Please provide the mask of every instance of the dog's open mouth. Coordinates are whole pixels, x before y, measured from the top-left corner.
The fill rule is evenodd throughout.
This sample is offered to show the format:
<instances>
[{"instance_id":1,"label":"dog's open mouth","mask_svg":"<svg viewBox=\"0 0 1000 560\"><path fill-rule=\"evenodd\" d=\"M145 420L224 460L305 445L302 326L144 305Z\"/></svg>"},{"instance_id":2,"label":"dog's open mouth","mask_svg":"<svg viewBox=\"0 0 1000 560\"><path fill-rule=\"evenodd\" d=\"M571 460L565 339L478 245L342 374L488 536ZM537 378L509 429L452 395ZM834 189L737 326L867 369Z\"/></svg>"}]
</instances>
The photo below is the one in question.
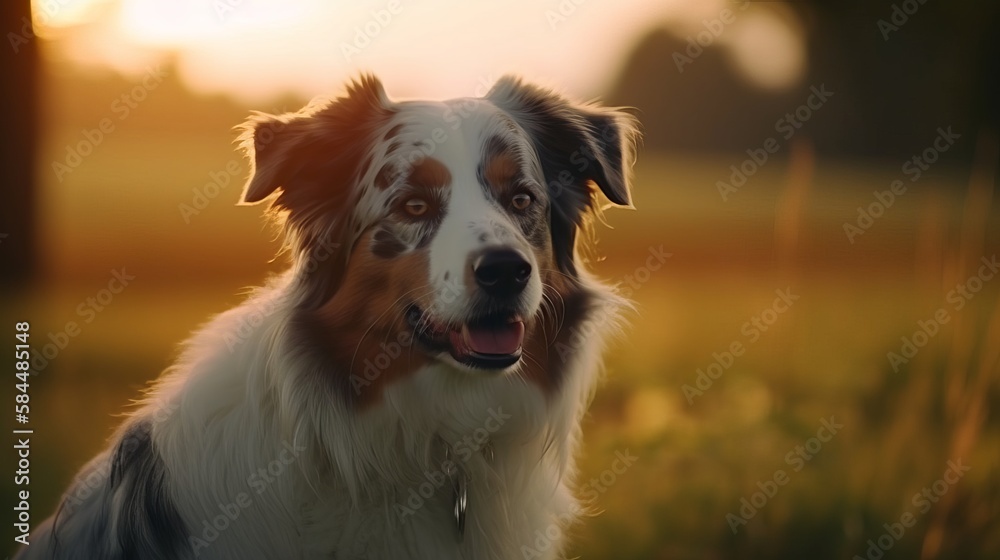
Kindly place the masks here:
<instances>
[{"instance_id":1,"label":"dog's open mouth","mask_svg":"<svg viewBox=\"0 0 1000 560\"><path fill-rule=\"evenodd\" d=\"M483 369L502 369L517 363L521 358L525 329L523 320L515 314L491 315L460 324L443 324L435 320L416 306L411 306L407 312L407 321L415 330L415 338L432 351L447 351L457 362L471 367Z\"/></svg>"}]
</instances>

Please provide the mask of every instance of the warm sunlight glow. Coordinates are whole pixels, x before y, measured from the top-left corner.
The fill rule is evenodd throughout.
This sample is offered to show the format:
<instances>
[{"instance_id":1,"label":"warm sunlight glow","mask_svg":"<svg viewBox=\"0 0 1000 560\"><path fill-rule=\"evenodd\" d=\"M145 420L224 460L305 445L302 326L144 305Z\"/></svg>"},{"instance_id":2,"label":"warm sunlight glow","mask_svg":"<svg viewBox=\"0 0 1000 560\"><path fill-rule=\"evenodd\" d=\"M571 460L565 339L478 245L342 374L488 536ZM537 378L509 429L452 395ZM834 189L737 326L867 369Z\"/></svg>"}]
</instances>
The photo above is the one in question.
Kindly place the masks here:
<instances>
[{"instance_id":1,"label":"warm sunlight glow","mask_svg":"<svg viewBox=\"0 0 1000 560\"><path fill-rule=\"evenodd\" d=\"M679 39L708 48L721 48L733 64L733 68L748 82L761 89L779 90L792 87L800 81L806 70L806 59L804 31L794 15L788 10L776 3L728 2L721 0L692 1L683 5L666 20L666 27Z\"/></svg>"},{"instance_id":2,"label":"warm sunlight glow","mask_svg":"<svg viewBox=\"0 0 1000 560\"><path fill-rule=\"evenodd\" d=\"M97 14L100 5L107 4L107 0L32 0L32 22L35 32L43 37L50 37L57 30L87 23Z\"/></svg>"},{"instance_id":3,"label":"warm sunlight glow","mask_svg":"<svg viewBox=\"0 0 1000 560\"><path fill-rule=\"evenodd\" d=\"M280 28L284 26L300 26L319 6L314 2L289 3L278 0L183 0L172 2L161 0L123 0L119 17L122 30L129 40L139 44L168 48L179 48L219 38L240 39L266 28Z\"/></svg>"},{"instance_id":4,"label":"warm sunlight glow","mask_svg":"<svg viewBox=\"0 0 1000 560\"><path fill-rule=\"evenodd\" d=\"M108 67L132 75L145 73L148 67L170 59L190 88L199 93L224 93L254 104L289 93L310 97L337 89L344 80L363 71L376 71L395 95L440 97L477 94L502 74L513 72L584 97L594 96L614 82L620 63L643 34L667 24L676 29L695 29L727 8L740 11L739 5L719 0L625 0L614 2L511 0L505 3L389 0L361 3L306 0L39 0L38 6L59 6L46 25L65 27L58 55L86 65ZM796 80L802 67L801 41L778 18L750 14L752 8L719 40L719 46L733 50L734 59L753 82L769 88Z\"/></svg>"},{"instance_id":5,"label":"warm sunlight glow","mask_svg":"<svg viewBox=\"0 0 1000 560\"><path fill-rule=\"evenodd\" d=\"M756 10L750 9L741 19L735 22L729 38L730 54L738 70L757 86L767 89L784 89L796 85L804 74L806 65L804 39L801 30L793 29L789 24L772 11L767 9Z\"/></svg>"}]
</instances>

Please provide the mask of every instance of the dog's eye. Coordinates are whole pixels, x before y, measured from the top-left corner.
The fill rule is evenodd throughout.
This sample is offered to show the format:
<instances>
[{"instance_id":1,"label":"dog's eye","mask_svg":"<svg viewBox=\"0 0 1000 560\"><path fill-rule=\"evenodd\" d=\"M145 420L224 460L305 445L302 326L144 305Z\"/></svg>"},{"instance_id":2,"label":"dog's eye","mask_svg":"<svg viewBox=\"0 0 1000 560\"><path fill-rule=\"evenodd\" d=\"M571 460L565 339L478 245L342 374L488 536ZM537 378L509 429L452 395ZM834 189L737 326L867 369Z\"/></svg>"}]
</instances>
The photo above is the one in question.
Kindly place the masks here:
<instances>
[{"instance_id":1,"label":"dog's eye","mask_svg":"<svg viewBox=\"0 0 1000 560\"><path fill-rule=\"evenodd\" d=\"M514 195L511 199L511 203L513 207L517 210L524 210L530 206L533 201L532 196L526 193L520 193Z\"/></svg>"},{"instance_id":2,"label":"dog's eye","mask_svg":"<svg viewBox=\"0 0 1000 560\"><path fill-rule=\"evenodd\" d=\"M405 209L408 214L416 217L424 215L428 211L429 207L427 202L418 198L409 199L405 204Z\"/></svg>"}]
</instances>

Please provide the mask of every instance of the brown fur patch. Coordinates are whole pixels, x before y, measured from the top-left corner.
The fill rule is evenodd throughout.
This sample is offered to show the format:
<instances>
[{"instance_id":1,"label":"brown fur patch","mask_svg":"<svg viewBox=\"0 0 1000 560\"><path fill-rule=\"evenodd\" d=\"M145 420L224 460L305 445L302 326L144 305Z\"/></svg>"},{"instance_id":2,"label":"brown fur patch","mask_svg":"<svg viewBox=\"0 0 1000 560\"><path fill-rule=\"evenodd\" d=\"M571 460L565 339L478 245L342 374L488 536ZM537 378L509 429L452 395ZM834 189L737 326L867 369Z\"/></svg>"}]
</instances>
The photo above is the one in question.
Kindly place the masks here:
<instances>
[{"instance_id":1,"label":"brown fur patch","mask_svg":"<svg viewBox=\"0 0 1000 560\"><path fill-rule=\"evenodd\" d=\"M416 251L391 260L378 258L368 251L358 250L352 255L347 267L348 271L337 293L318 309L312 312L309 322L325 351L326 357L330 363L327 374L338 378L331 380L335 386L346 392L347 399L363 408L371 406L379 401L386 386L426 365L430 359L412 338L412 329L405 320L406 305L416 301L418 305L426 305L420 298L432 290L422 279L428 278L428 254L424 251ZM372 242L373 232L366 232L359 242L359 246L365 246Z\"/></svg>"},{"instance_id":2,"label":"brown fur patch","mask_svg":"<svg viewBox=\"0 0 1000 560\"><path fill-rule=\"evenodd\" d=\"M326 366L323 370L338 393L362 410L380 403L384 391L390 384L404 378L433 361L413 338L413 330L405 320L407 305L414 303L426 310L432 289L426 282L429 264L427 252L418 250L392 259L383 259L369 251L356 250L347 264L347 272L337 292L316 310L308 311L303 324L314 348L321 349ZM553 268L554 258L549 248L537 248L534 252L539 263L547 302L536 316L527 318L522 376L549 397L558 392L571 365L569 359L579 348L580 337L589 330L585 324L593 307L594 296L576 281ZM359 248L374 243L378 229L364 233L359 243Z\"/></svg>"},{"instance_id":3,"label":"brown fur patch","mask_svg":"<svg viewBox=\"0 0 1000 560\"><path fill-rule=\"evenodd\" d=\"M544 293L551 304L545 304L536 318L532 321L526 334L522 359L524 363L523 377L539 387L546 396L552 396L559 388L570 366L571 355L579 349L579 338L587 332L584 323L588 318L593 302L593 296L574 281L559 273L542 271Z\"/></svg>"},{"instance_id":4,"label":"brown fur patch","mask_svg":"<svg viewBox=\"0 0 1000 560\"><path fill-rule=\"evenodd\" d=\"M414 164L410 171L408 178L408 183L416 188L425 189L439 188L449 186L452 180L450 170L441 162L435 158L425 157Z\"/></svg>"},{"instance_id":5,"label":"brown fur patch","mask_svg":"<svg viewBox=\"0 0 1000 560\"><path fill-rule=\"evenodd\" d=\"M487 186L495 190L499 190L509 186L521 175L521 167L520 163L513 153L508 150L489 155L484 163L483 172L483 177Z\"/></svg>"}]
</instances>

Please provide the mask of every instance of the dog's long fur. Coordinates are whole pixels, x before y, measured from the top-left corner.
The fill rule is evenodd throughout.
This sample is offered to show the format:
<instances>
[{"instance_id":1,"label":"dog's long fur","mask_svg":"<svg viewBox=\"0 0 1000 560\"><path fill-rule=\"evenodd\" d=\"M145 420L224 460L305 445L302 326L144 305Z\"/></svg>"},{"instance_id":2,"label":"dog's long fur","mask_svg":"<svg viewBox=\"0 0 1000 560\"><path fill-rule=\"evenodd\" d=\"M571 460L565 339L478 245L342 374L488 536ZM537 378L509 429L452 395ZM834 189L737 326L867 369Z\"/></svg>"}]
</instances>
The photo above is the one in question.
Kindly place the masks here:
<instances>
[{"instance_id":1,"label":"dog's long fur","mask_svg":"<svg viewBox=\"0 0 1000 560\"><path fill-rule=\"evenodd\" d=\"M583 270L577 238L603 197L615 205L631 205L628 178L638 135L636 122L624 112L572 103L552 92L506 77L484 97L440 102L390 101L374 76L351 83L344 95L283 116L254 115L243 128L243 144L254 166L242 199L249 204L267 199L284 226L293 266L237 307L214 318L187 341L181 358L154 384L143 404L116 433L111 447L82 469L53 517L33 531L19 559L493 559L561 557L566 531L586 508L572 493L581 418L594 390L605 335L614 329L622 300ZM482 369L445 338L470 331L476 316L503 313L509 322L488 332L516 334L512 321L524 320L523 353L514 365ZM491 247L511 247L523 254L532 271L520 295L500 302L484 297L470 276L469 260ZM463 537L456 527L454 485L467 479L468 509Z\"/></svg>"}]
</instances>

